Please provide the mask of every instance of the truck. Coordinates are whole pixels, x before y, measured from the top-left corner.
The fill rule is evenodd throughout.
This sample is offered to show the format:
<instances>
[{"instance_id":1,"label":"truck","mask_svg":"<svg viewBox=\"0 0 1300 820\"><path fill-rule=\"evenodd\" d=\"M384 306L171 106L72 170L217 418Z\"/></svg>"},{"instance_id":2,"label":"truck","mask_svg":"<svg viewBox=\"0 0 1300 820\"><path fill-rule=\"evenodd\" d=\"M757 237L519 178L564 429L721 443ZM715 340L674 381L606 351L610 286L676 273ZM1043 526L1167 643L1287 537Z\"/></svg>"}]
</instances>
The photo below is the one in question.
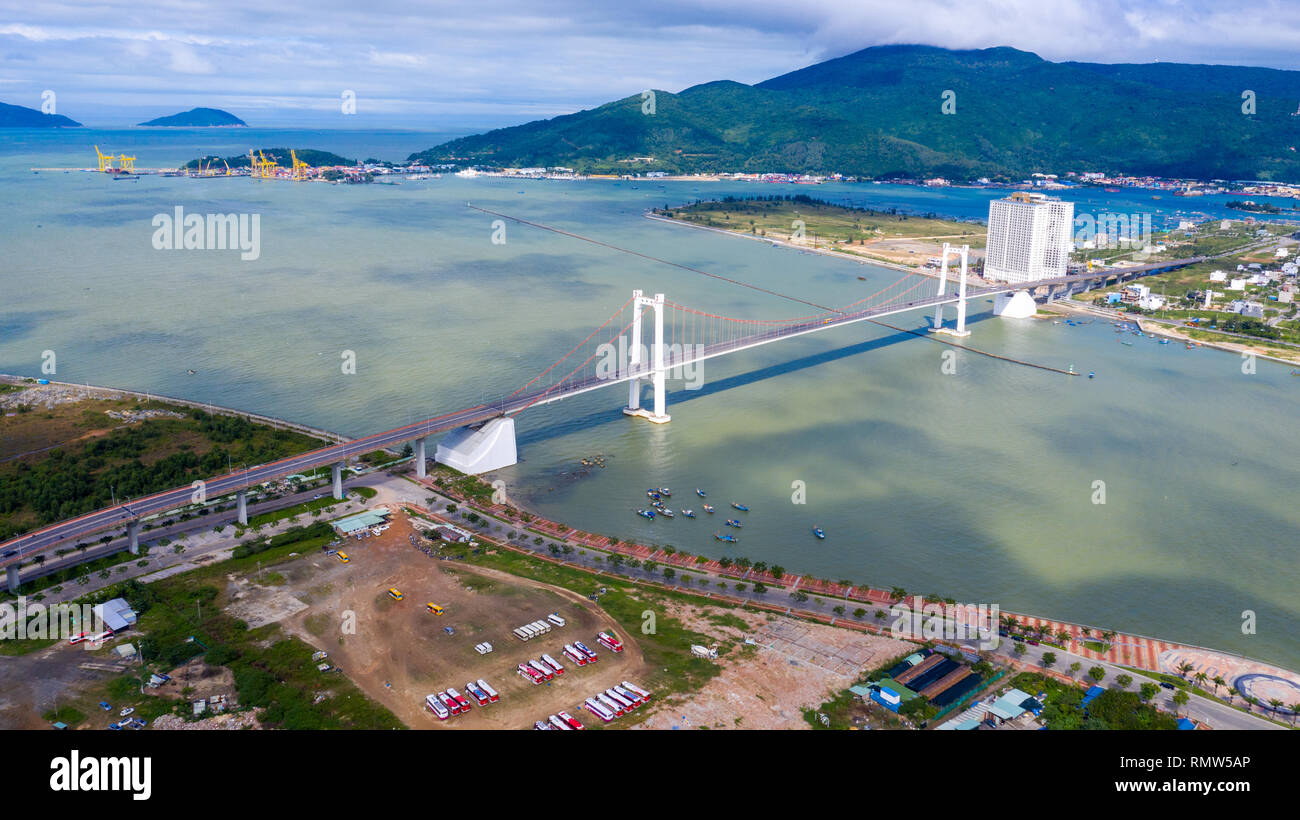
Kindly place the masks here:
<instances>
[{"instance_id":1,"label":"truck","mask_svg":"<svg viewBox=\"0 0 1300 820\"><path fill-rule=\"evenodd\" d=\"M611 711L590 697L584 702L588 710L607 723L613 720L615 716Z\"/></svg>"},{"instance_id":2,"label":"truck","mask_svg":"<svg viewBox=\"0 0 1300 820\"><path fill-rule=\"evenodd\" d=\"M540 657L542 661L553 669L554 669L557 674L563 675L565 670L563 666L548 654L544 654Z\"/></svg>"},{"instance_id":3,"label":"truck","mask_svg":"<svg viewBox=\"0 0 1300 820\"><path fill-rule=\"evenodd\" d=\"M431 694L426 696L426 707L435 714L439 720L446 720L451 714L449 710L445 707L437 694Z\"/></svg>"},{"instance_id":4,"label":"truck","mask_svg":"<svg viewBox=\"0 0 1300 820\"><path fill-rule=\"evenodd\" d=\"M494 703L499 701L499 694L483 679L477 679L477 685L488 695L490 702Z\"/></svg>"},{"instance_id":5,"label":"truck","mask_svg":"<svg viewBox=\"0 0 1300 820\"><path fill-rule=\"evenodd\" d=\"M570 644L566 644L563 649L563 653L572 660L579 666L585 666L588 662L586 655L580 652Z\"/></svg>"},{"instance_id":6,"label":"truck","mask_svg":"<svg viewBox=\"0 0 1300 820\"><path fill-rule=\"evenodd\" d=\"M318 662L328 657L327 652L323 651L317 651L312 654L311 659L314 662Z\"/></svg>"},{"instance_id":7,"label":"truck","mask_svg":"<svg viewBox=\"0 0 1300 820\"><path fill-rule=\"evenodd\" d=\"M546 617L551 623L558 627L564 627L566 624L566 620L557 613L552 613Z\"/></svg>"}]
</instances>

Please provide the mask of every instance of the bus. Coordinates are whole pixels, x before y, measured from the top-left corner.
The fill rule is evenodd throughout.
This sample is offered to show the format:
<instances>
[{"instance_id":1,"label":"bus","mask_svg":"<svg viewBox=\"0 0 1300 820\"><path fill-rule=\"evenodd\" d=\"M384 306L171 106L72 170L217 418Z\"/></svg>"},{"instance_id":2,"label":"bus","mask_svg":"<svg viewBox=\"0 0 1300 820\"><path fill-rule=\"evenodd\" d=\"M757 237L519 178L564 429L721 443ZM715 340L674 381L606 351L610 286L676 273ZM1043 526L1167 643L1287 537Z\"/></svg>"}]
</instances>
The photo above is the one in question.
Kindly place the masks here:
<instances>
[{"instance_id":1,"label":"bus","mask_svg":"<svg viewBox=\"0 0 1300 820\"><path fill-rule=\"evenodd\" d=\"M480 688L473 682L466 682L465 687L470 696L477 702L479 706L485 706L491 702L487 693Z\"/></svg>"},{"instance_id":2,"label":"bus","mask_svg":"<svg viewBox=\"0 0 1300 820\"><path fill-rule=\"evenodd\" d=\"M553 613L547 616L547 619L557 627L564 627L566 624L566 620L557 613Z\"/></svg>"},{"instance_id":3,"label":"bus","mask_svg":"<svg viewBox=\"0 0 1300 820\"><path fill-rule=\"evenodd\" d=\"M447 709L452 716L456 715L460 713L460 708L456 701L444 692L438 693L437 692L438 698Z\"/></svg>"},{"instance_id":4,"label":"bus","mask_svg":"<svg viewBox=\"0 0 1300 820\"><path fill-rule=\"evenodd\" d=\"M460 707L461 712L469 711L470 707L470 704L468 700L455 689L449 687L445 692L452 697Z\"/></svg>"},{"instance_id":5,"label":"bus","mask_svg":"<svg viewBox=\"0 0 1300 820\"><path fill-rule=\"evenodd\" d=\"M621 716L625 713L625 709L620 705L612 700L602 693L596 693L595 700L602 705L615 716Z\"/></svg>"},{"instance_id":6,"label":"bus","mask_svg":"<svg viewBox=\"0 0 1300 820\"><path fill-rule=\"evenodd\" d=\"M570 644L566 644L563 649L563 653L572 660L579 666L585 666L588 662L586 655L580 652Z\"/></svg>"},{"instance_id":7,"label":"bus","mask_svg":"<svg viewBox=\"0 0 1300 820\"><path fill-rule=\"evenodd\" d=\"M573 645L587 656L590 662L596 662L598 659L596 653L589 649L586 645L579 641L574 641Z\"/></svg>"},{"instance_id":8,"label":"bus","mask_svg":"<svg viewBox=\"0 0 1300 820\"><path fill-rule=\"evenodd\" d=\"M389 588L388 591L389 596L398 601L402 600L405 596L400 591L395 588Z\"/></svg>"},{"instance_id":9,"label":"bus","mask_svg":"<svg viewBox=\"0 0 1300 820\"><path fill-rule=\"evenodd\" d=\"M530 659L527 664L539 673L540 673L545 680L552 680L554 677L554 673L546 666L539 661Z\"/></svg>"},{"instance_id":10,"label":"bus","mask_svg":"<svg viewBox=\"0 0 1300 820\"><path fill-rule=\"evenodd\" d=\"M520 675L533 684L537 685L544 681L542 676L530 666L521 663L517 666L517 670Z\"/></svg>"},{"instance_id":11,"label":"bus","mask_svg":"<svg viewBox=\"0 0 1300 820\"><path fill-rule=\"evenodd\" d=\"M608 697L616 703L622 705L625 710L631 710L636 708L637 704L635 700L627 698L620 694L614 688L610 688L604 691Z\"/></svg>"},{"instance_id":12,"label":"bus","mask_svg":"<svg viewBox=\"0 0 1300 820\"><path fill-rule=\"evenodd\" d=\"M438 719L445 720L449 717L451 713L443 704L437 694L431 694L426 696L426 705L429 710L433 712Z\"/></svg>"},{"instance_id":13,"label":"bus","mask_svg":"<svg viewBox=\"0 0 1300 820\"><path fill-rule=\"evenodd\" d=\"M612 651L619 653L623 652L624 648L620 641L612 634L607 632L602 632L598 633L597 640Z\"/></svg>"},{"instance_id":14,"label":"bus","mask_svg":"<svg viewBox=\"0 0 1300 820\"><path fill-rule=\"evenodd\" d=\"M554 670L558 674L563 675L565 670L563 666L548 654L543 654L540 659Z\"/></svg>"},{"instance_id":15,"label":"bus","mask_svg":"<svg viewBox=\"0 0 1300 820\"><path fill-rule=\"evenodd\" d=\"M625 698L631 701L636 706L641 705L646 701L638 695L632 692L623 686L615 685L613 689Z\"/></svg>"},{"instance_id":16,"label":"bus","mask_svg":"<svg viewBox=\"0 0 1300 820\"><path fill-rule=\"evenodd\" d=\"M571 715L564 711L561 711L557 713L559 717L569 725L573 729L580 730L584 728L582 724L572 717Z\"/></svg>"},{"instance_id":17,"label":"bus","mask_svg":"<svg viewBox=\"0 0 1300 820\"><path fill-rule=\"evenodd\" d=\"M426 604L426 608L429 613L436 615L444 615L444 608L440 605L430 602Z\"/></svg>"},{"instance_id":18,"label":"bus","mask_svg":"<svg viewBox=\"0 0 1300 820\"><path fill-rule=\"evenodd\" d=\"M553 730L553 727L548 723L539 720L535 722L534 727L535 730Z\"/></svg>"},{"instance_id":19,"label":"bus","mask_svg":"<svg viewBox=\"0 0 1300 820\"><path fill-rule=\"evenodd\" d=\"M588 710L607 723L613 720L615 715L599 703L589 697L585 702L585 704Z\"/></svg>"},{"instance_id":20,"label":"bus","mask_svg":"<svg viewBox=\"0 0 1300 820\"><path fill-rule=\"evenodd\" d=\"M622 682L623 687L630 691L632 693L637 695L644 701L649 701L652 695L646 690L626 680Z\"/></svg>"},{"instance_id":21,"label":"bus","mask_svg":"<svg viewBox=\"0 0 1300 820\"><path fill-rule=\"evenodd\" d=\"M494 703L499 701L499 694L483 679L478 679L477 684L480 689L488 695L490 702Z\"/></svg>"},{"instance_id":22,"label":"bus","mask_svg":"<svg viewBox=\"0 0 1300 820\"><path fill-rule=\"evenodd\" d=\"M340 551L335 554L335 556L339 562L346 564L350 562L350 558L347 553L343 551Z\"/></svg>"},{"instance_id":23,"label":"bus","mask_svg":"<svg viewBox=\"0 0 1300 820\"><path fill-rule=\"evenodd\" d=\"M548 719L549 723L556 728L562 730L571 730L574 728L556 715L552 714Z\"/></svg>"}]
</instances>

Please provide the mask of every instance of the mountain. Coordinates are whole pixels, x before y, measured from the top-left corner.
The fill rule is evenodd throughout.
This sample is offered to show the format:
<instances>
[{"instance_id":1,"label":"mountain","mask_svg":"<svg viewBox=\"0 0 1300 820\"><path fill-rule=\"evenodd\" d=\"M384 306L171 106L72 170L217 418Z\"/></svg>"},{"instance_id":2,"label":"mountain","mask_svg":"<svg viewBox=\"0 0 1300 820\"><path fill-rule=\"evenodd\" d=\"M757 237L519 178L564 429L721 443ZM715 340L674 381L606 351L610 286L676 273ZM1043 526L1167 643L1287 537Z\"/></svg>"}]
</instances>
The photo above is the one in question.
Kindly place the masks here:
<instances>
[{"instance_id":1,"label":"mountain","mask_svg":"<svg viewBox=\"0 0 1300 820\"><path fill-rule=\"evenodd\" d=\"M200 107L176 114L158 118L138 124L147 127L246 127L246 123L237 117L223 110Z\"/></svg>"},{"instance_id":2,"label":"mountain","mask_svg":"<svg viewBox=\"0 0 1300 820\"><path fill-rule=\"evenodd\" d=\"M41 127L81 127L81 123L75 121L65 116L54 114L45 114L38 110L25 107L0 103L0 127L32 128Z\"/></svg>"},{"instance_id":3,"label":"mountain","mask_svg":"<svg viewBox=\"0 0 1300 820\"><path fill-rule=\"evenodd\" d=\"M839 173L882 178L941 176L961 180L985 176L1018 180L1032 172L1057 173L1073 170L1206 178L1300 180L1300 116L1291 116L1300 100L1300 72L1246 67L1171 64L1115 65L1049 62L1034 54L1007 47L962 51L915 45L877 46L751 85L727 81L708 82L675 93L656 91L654 114L642 114L642 94L576 113L454 140L411 156L411 160L504 166L568 166L585 172L708 171ZM1242 114L1244 89L1255 91L1256 114ZM946 90L954 92L955 114L941 113Z\"/></svg>"}]
</instances>

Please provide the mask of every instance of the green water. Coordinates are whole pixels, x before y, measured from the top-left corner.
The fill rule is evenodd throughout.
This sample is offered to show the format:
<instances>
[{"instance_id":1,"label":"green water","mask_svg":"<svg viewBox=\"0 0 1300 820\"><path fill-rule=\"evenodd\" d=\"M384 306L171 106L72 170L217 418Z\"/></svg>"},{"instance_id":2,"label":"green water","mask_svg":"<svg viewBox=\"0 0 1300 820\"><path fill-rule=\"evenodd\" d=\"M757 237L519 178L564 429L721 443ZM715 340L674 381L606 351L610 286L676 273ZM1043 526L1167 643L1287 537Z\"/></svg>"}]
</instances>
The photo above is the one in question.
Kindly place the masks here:
<instances>
[{"instance_id":1,"label":"green water","mask_svg":"<svg viewBox=\"0 0 1300 820\"><path fill-rule=\"evenodd\" d=\"M972 306L972 347L1098 376L1072 378L959 351L955 375L942 372L944 345L863 323L706 362L700 391L669 384L671 423L659 426L621 416L626 391L616 387L527 412L518 419L522 463L502 472L515 497L550 517L584 528L712 555L742 555L817 576L906 589L1227 649L1299 668L1296 547L1300 451L1293 433L1300 379L1265 361L1249 376L1235 355L1123 336L1101 321L1083 327L994 319L987 304ZM827 304L846 304L896 279L897 273L646 220L644 208L725 193L755 193L755 186L676 183L527 182L449 177L394 186L329 186L243 179L114 181L97 174L31 174L30 166L86 164L78 142L64 135L47 144L34 137L0 144L0 370L38 376L43 350L56 351L59 380L132 387L286 417L356 435L448 411L514 390L577 343L638 288L733 317L803 315L807 308L553 234L510 223L505 245L492 244L492 218L465 208L467 201ZM180 205L186 212L261 213L261 258L241 263L237 252L153 250L151 219ZM796 192L979 217L989 193L870 186L764 187L758 193ZM648 486L672 486L674 508L694 507L701 519L646 522L633 514ZM135 149L141 167L189 159L209 143L160 138ZM402 134L381 157L396 159L437 139ZM738 545L724 547L712 537L733 514L745 520ZM288 135L280 143L347 151L348 146ZM607 468L581 475L578 458L605 453ZM719 520L707 520L692 489L706 487ZM1242 611L1258 614L1258 635L1240 633ZM919 311L888 320L913 329L925 324ZM340 353L355 351L357 374L342 373ZM1106 504L1092 504L1094 481L1105 481ZM807 504L792 504L793 482L804 482ZM748 515L729 511L732 500L750 505ZM1114 209L1136 203L1117 194Z\"/></svg>"}]
</instances>

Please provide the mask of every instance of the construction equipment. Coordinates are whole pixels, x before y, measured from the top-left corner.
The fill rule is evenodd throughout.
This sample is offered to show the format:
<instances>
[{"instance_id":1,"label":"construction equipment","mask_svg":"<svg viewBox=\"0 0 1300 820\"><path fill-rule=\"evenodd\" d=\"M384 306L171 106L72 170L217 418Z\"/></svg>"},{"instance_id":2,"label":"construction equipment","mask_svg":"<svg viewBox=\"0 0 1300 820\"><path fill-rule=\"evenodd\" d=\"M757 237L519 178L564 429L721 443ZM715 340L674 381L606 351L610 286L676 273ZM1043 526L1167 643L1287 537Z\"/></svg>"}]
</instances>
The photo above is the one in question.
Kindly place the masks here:
<instances>
[{"instance_id":1,"label":"construction equipment","mask_svg":"<svg viewBox=\"0 0 1300 820\"><path fill-rule=\"evenodd\" d=\"M123 153L119 157L119 171L130 173L135 173L134 164L136 158L134 155L129 157Z\"/></svg>"},{"instance_id":2,"label":"construction equipment","mask_svg":"<svg viewBox=\"0 0 1300 820\"><path fill-rule=\"evenodd\" d=\"M112 164L114 159L113 155L106 155L101 152L96 144L95 149L97 156L97 170L100 172L111 172L113 168Z\"/></svg>"},{"instance_id":3,"label":"construction equipment","mask_svg":"<svg viewBox=\"0 0 1300 820\"><path fill-rule=\"evenodd\" d=\"M268 159L260 149L258 153L261 161L262 177L268 179L273 179L276 175L275 171L279 167L274 158Z\"/></svg>"},{"instance_id":4,"label":"construction equipment","mask_svg":"<svg viewBox=\"0 0 1300 820\"><path fill-rule=\"evenodd\" d=\"M299 160L296 156L294 149L290 149L292 163L291 174L291 178L296 181L307 179L310 166L306 163Z\"/></svg>"},{"instance_id":5,"label":"construction equipment","mask_svg":"<svg viewBox=\"0 0 1300 820\"><path fill-rule=\"evenodd\" d=\"M232 175L230 167L224 158L222 160L226 170L226 176Z\"/></svg>"}]
</instances>

